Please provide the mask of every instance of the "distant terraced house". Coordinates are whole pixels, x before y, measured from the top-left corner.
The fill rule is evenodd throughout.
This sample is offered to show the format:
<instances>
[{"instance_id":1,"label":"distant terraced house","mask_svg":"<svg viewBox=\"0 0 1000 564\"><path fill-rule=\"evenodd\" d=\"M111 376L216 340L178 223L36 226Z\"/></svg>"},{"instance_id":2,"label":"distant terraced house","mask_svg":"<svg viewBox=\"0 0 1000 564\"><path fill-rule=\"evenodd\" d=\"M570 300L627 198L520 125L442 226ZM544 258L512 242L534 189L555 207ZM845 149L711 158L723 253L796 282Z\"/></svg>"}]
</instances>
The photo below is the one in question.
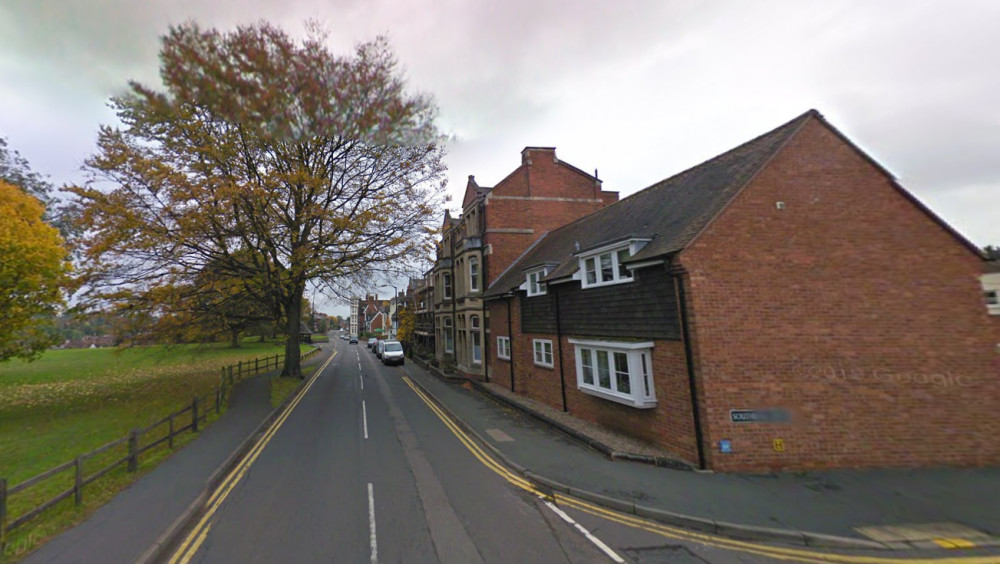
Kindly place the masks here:
<instances>
[{"instance_id":1,"label":"distant terraced house","mask_svg":"<svg viewBox=\"0 0 1000 564\"><path fill-rule=\"evenodd\" d=\"M434 283L438 307L439 355L456 351L459 372L496 383L570 413L665 448L699 467L723 471L863 467L1000 464L1000 370L995 295L985 262L978 249L903 188L889 172L813 110L768 133L617 202L591 191L594 211L527 230L479 219L467 211L459 222L447 217ZM464 206L482 199L486 215L494 213L503 182L487 192L470 179ZM485 326L483 341L452 341L448 319L468 310L457 332ZM499 226L520 235L512 249L485 241ZM517 200L519 215L538 217L546 199ZM555 155L526 148L523 159L534 167ZM486 371L474 368L480 342L487 342ZM511 256L486 268L471 259ZM483 310L465 308L472 294L483 299ZM487 284L467 282L474 272L486 273Z\"/></svg>"}]
</instances>

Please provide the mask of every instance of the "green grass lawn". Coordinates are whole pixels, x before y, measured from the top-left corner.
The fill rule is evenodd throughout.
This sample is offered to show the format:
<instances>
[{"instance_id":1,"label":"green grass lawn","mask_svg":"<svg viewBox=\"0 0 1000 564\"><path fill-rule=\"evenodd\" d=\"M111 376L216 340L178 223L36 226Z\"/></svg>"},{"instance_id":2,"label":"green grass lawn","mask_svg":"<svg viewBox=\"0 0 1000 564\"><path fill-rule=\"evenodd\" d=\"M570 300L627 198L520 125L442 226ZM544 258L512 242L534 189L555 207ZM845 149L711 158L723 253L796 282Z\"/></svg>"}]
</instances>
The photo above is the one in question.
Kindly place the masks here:
<instances>
[{"instance_id":1,"label":"green grass lawn","mask_svg":"<svg viewBox=\"0 0 1000 564\"><path fill-rule=\"evenodd\" d=\"M224 365L284 353L283 342L256 343L247 341L237 350L223 345L155 346L122 350L106 349L51 350L33 364L13 360L0 366L0 477L6 478L9 487L104 444L124 436L132 429L144 427L189 404L194 396L214 392ZM74 508L72 501L62 502L68 509L56 508L16 532L8 541L15 546L13 554L10 545L0 561L5 562L61 528L79 520L138 476L115 471L105 480L86 487L84 497L86 505L82 510ZM14 518L72 484L72 472L65 472L59 477L12 496L8 508L8 518ZM149 452L142 460L139 474L169 454L166 447ZM121 448L99 460L91 461L88 473L100 468L105 461L121 455ZM194 436L188 432L178 445Z\"/></svg>"}]
</instances>

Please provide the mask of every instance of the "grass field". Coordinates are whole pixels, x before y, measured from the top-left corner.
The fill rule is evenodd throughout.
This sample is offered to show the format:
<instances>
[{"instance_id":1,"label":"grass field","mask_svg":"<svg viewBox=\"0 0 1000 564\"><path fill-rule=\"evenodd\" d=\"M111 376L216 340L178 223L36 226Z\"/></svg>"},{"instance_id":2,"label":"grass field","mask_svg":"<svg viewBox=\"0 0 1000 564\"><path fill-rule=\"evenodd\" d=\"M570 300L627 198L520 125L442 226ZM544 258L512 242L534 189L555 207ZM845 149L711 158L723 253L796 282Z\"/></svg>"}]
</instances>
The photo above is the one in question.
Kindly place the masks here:
<instances>
[{"instance_id":1,"label":"grass field","mask_svg":"<svg viewBox=\"0 0 1000 564\"><path fill-rule=\"evenodd\" d=\"M131 429L145 426L190 403L193 396L215 391L223 365L283 353L283 342L245 343L241 349L233 349L220 345L142 347L120 351L112 349L51 350L34 363L10 362L0 365L0 475L11 486L106 443L122 437ZM37 524L32 523L15 532L0 562L5 562L33 546L45 537L82 518L138 475L115 472L85 490L85 508L76 509L70 500L40 517ZM40 485L11 497L9 518L22 513L66 486L59 483L72 478L72 472L67 472L65 478L44 487ZM140 474L168 455L169 449L154 450L141 461ZM186 434L178 445L194 436Z\"/></svg>"}]
</instances>

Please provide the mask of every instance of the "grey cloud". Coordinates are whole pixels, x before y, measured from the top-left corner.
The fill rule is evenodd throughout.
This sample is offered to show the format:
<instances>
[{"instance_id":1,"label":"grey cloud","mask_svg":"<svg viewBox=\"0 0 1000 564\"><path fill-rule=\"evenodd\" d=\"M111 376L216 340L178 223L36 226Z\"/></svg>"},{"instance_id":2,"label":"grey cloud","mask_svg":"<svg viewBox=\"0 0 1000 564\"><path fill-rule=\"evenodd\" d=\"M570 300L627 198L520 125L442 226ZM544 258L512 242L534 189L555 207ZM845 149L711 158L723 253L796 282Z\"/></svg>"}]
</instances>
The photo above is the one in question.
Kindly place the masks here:
<instances>
[{"instance_id":1,"label":"grey cloud","mask_svg":"<svg viewBox=\"0 0 1000 564\"><path fill-rule=\"evenodd\" d=\"M243 1L168 0L8 0L0 5L0 103L19 103L24 116L0 115L0 130L44 173L74 169L92 144L97 124L109 120L102 101L131 77L150 82L157 77L157 39L169 24L192 18L207 26L228 27L265 18L298 35L306 18L314 18L330 30L330 48L343 53L358 41L388 32L413 86L436 95L442 112L441 123L459 136L449 155L451 192L460 198L468 173L491 185L516 166L520 148L532 144L556 144L561 157L585 169L599 168L608 188L628 194L761 133L814 106L965 233L981 244L1000 242L1000 232L987 218L1000 184L995 148L1000 146L1000 33L1000 4L992 0L921 1L917 0L745 1L647 0L628 1L364 0Z\"/></svg>"}]
</instances>

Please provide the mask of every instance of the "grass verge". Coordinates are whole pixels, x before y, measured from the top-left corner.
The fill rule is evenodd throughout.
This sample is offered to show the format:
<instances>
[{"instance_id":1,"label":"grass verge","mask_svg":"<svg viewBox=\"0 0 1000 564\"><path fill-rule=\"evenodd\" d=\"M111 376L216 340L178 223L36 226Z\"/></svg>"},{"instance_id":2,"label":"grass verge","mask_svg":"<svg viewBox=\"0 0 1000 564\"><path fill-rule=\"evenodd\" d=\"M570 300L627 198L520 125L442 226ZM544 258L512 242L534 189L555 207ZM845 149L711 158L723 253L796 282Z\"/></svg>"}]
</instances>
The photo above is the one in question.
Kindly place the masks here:
<instances>
[{"instance_id":1,"label":"grass verge","mask_svg":"<svg viewBox=\"0 0 1000 564\"><path fill-rule=\"evenodd\" d=\"M276 375L270 377L270 402L272 407L276 408L282 404L283 401L297 389L303 380L295 378L287 378ZM310 377L317 369L319 365L314 364L310 366L302 366L302 373L304 378Z\"/></svg>"},{"instance_id":2,"label":"grass verge","mask_svg":"<svg viewBox=\"0 0 1000 564\"><path fill-rule=\"evenodd\" d=\"M246 343L239 350L217 345L143 347L121 351L110 349L53 350L34 363L13 362L0 366L0 410L4 423L0 428L0 474L12 486L97 447L124 436L130 429L143 427L189 404L194 396L213 392L219 380L221 367L236 362L283 353L283 342ZM84 489L83 504L77 508L70 499L62 502L9 535L7 548L0 557L0 563L13 562L56 533L80 521L173 452L165 446L142 454L137 473L127 473L123 465ZM9 498L8 519L14 518L73 485L72 469ZM125 453L124 444L84 463L85 474L91 474ZM175 449L197 436L188 433L175 437ZM143 438L144 445L166 434L165 427ZM213 408L205 425L217 417Z\"/></svg>"}]
</instances>

